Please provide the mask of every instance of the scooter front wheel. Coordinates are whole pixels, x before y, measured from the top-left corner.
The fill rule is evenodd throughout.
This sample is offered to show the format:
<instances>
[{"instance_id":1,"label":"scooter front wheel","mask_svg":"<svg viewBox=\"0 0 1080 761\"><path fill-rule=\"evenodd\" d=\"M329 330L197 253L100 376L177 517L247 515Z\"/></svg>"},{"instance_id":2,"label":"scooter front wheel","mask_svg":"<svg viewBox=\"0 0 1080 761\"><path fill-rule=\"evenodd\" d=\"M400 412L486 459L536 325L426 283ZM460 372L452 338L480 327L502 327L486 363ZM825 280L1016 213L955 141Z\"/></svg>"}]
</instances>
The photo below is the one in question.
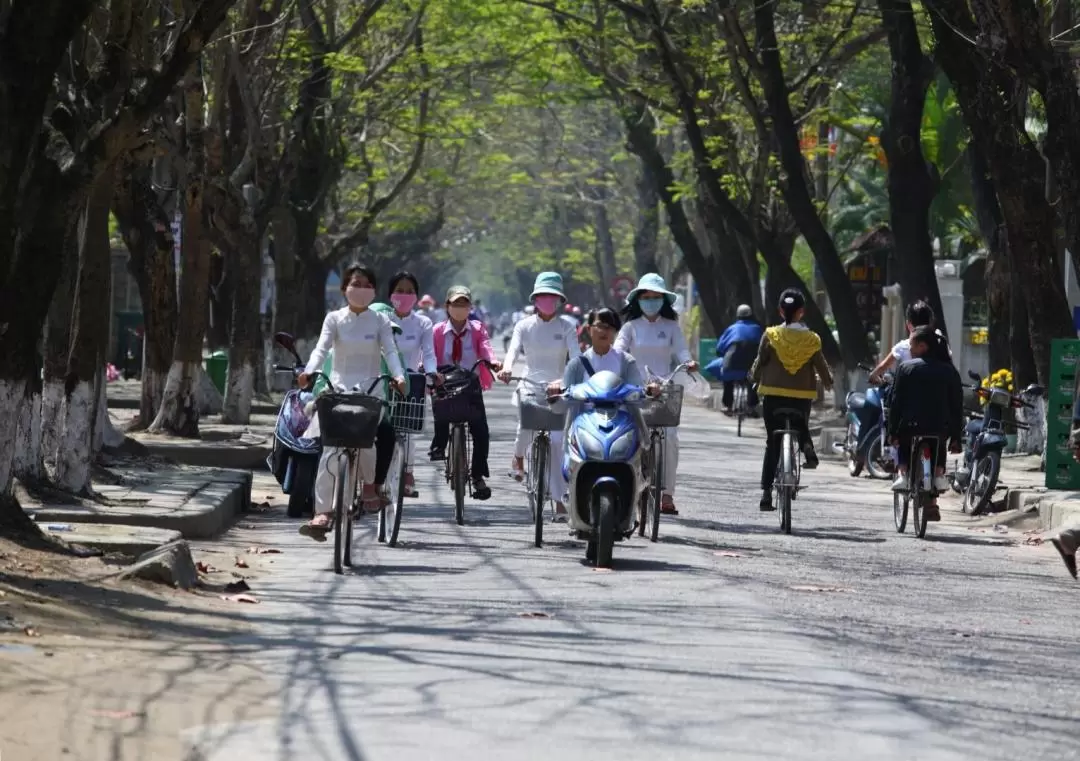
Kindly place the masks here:
<instances>
[{"instance_id":1,"label":"scooter front wheel","mask_svg":"<svg viewBox=\"0 0 1080 761\"><path fill-rule=\"evenodd\" d=\"M892 474L887 468L884 459L880 438L876 438L868 448L865 460L867 471L872 478L882 480L886 480L890 478Z\"/></svg>"}]
</instances>

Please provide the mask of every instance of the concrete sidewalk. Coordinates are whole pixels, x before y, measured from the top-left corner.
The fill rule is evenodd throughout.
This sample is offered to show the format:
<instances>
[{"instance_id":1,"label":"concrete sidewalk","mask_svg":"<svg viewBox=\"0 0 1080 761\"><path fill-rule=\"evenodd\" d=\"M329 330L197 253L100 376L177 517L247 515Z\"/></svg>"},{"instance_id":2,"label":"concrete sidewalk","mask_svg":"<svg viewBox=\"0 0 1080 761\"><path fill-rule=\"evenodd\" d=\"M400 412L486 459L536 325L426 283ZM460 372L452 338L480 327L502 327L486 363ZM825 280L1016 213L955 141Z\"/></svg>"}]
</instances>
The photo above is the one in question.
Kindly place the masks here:
<instances>
[{"instance_id":1,"label":"concrete sidewalk","mask_svg":"<svg viewBox=\"0 0 1080 761\"><path fill-rule=\"evenodd\" d=\"M108 408L117 410L124 409L138 410L140 405L141 389L141 380L125 380L121 379L107 384L107 394ZM262 415L276 415L281 401L275 401L276 396L269 399L252 401L252 413Z\"/></svg>"},{"instance_id":2,"label":"concrete sidewalk","mask_svg":"<svg viewBox=\"0 0 1080 761\"><path fill-rule=\"evenodd\" d=\"M26 512L48 531L70 541L104 548L108 545L159 545L175 539L177 533L187 539L203 539L215 537L227 529L236 517L250 508L252 473L244 471L130 462L121 466L111 466L110 470L121 477L121 484L94 483L94 488L101 497L101 501L82 500L65 503L48 499L42 501L20 494L20 500ZM83 524L123 525L124 529L91 531ZM157 532L137 532L136 528L150 528ZM80 541L84 535L88 541Z\"/></svg>"}]
</instances>

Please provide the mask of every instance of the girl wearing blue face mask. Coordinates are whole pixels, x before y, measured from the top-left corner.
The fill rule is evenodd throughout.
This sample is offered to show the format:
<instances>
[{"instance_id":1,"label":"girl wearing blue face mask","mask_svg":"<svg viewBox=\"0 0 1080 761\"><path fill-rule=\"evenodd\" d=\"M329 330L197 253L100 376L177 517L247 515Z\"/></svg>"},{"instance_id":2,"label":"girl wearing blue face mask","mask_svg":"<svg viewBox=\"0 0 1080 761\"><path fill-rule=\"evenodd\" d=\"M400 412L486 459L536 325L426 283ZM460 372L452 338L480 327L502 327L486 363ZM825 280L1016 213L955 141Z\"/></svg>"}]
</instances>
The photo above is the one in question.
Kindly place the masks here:
<instances>
[{"instance_id":1,"label":"girl wearing blue face mask","mask_svg":"<svg viewBox=\"0 0 1080 761\"><path fill-rule=\"evenodd\" d=\"M647 367L655 376L667 376L679 363L689 363L689 371L696 371L698 366L693 360L673 307L676 295L667 289L664 279L657 273L643 275L635 289L630 292L622 313L625 321L614 344L616 350L634 355L640 367ZM678 459L678 437L676 428L667 428L664 456L666 462L661 507L663 513L677 514L673 497Z\"/></svg>"}]
</instances>

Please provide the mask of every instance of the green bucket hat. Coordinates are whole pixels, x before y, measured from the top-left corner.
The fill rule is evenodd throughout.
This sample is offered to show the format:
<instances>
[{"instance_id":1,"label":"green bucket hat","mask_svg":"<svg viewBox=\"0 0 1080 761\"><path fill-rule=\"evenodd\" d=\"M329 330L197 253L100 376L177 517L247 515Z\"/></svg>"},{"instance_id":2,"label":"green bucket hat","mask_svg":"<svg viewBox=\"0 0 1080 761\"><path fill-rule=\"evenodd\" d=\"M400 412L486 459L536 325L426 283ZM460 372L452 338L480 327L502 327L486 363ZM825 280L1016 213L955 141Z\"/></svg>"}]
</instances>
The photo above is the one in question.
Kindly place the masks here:
<instances>
[{"instance_id":1,"label":"green bucket hat","mask_svg":"<svg viewBox=\"0 0 1080 761\"><path fill-rule=\"evenodd\" d=\"M530 301L538 295L555 295L565 300L566 298L564 291L562 277L559 273L550 271L539 273L535 279L533 291L530 295Z\"/></svg>"},{"instance_id":2,"label":"green bucket hat","mask_svg":"<svg viewBox=\"0 0 1080 761\"><path fill-rule=\"evenodd\" d=\"M647 273L640 278L637 285L628 295L626 299L626 303L630 303L636 299L641 292L648 291L662 293L668 304L672 304L676 298L677 294L667 289L666 284L662 276L656 273Z\"/></svg>"},{"instance_id":3,"label":"green bucket hat","mask_svg":"<svg viewBox=\"0 0 1080 761\"><path fill-rule=\"evenodd\" d=\"M379 302L371 304L369 308L371 311L387 315L389 318L394 312L393 306ZM393 334L398 335L402 334L403 330L401 326L391 319Z\"/></svg>"}]
</instances>

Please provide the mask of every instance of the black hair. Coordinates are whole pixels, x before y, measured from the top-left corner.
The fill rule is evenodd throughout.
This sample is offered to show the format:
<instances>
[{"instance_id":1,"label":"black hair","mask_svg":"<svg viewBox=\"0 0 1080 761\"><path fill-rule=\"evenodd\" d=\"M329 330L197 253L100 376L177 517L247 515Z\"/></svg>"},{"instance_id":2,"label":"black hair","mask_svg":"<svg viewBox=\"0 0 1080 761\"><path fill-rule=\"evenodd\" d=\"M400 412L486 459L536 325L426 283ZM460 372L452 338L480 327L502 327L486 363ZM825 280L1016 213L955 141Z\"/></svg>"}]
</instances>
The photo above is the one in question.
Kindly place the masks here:
<instances>
[{"instance_id":1,"label":"black hair","mask_svg":"<svg viewBox=\"0 0 1080 761\"><path fill-rule=\"evenodd\" d=\"M601 324L611 328L618 332L621 328L622 323L619 316L615 311L608 308L601 308L591 311L586 315L585 322L587 326L592 326L597 324Z\"/></svg>"},{"instance_id":2,"label":"black hair","mask_svg":"<svg viewBox=\"0 0 1080 761\"><path fill-rule=\"evenodd\" d=\"M354 263L345 268L341 282L341 288L343 292L346 290L352 277L358 274L365 276L368 280L372 288L377 288L377 280L376 275L373 269L359 263Z\"/></svg>"},{"instance_id":3,"label":"black hair","mask_svg":"<svg viewBox=\"0 0 1080 761\"><path fill-rule=\"evenodd\" d=\"M909 338L910 344L920 343L927 346L932 350L936 350L939 342L938 337L934 329L928 325L922 325L915 328L912 332Z\"/></svg>"},{"instance_id":4,"label":"black hair","mask_svg":"<svg viewBox=\"0 0 1080 761\"><path fill-rule=\"evenodd\" d=\"M621 315L624 320L628 321L642 317L644 313L639 304L639 296L638 294L621 309ZM663 299L663 303L659 312L659 316L671 320L678 320L677 315L673 308L671 300L666 295Z\"/></svg>"},{"instance_id":5,"label":"black hair","mask_svg":"<svg viewBox=\"0 0 1080 761\"><path fill-rule=\"evenodd\" d=\"M782 291L779 301L779 308L783 316L785 324L790 324L794 322L796 313L800 310L805 308L805 298L803 294L800 290L794 288L790 288Z\"/></svg>"},{"instance_id":6,"label":"black hair","mask_svg":"<svg viewBox=\"0 0 1080 761\"><path fill-rule=\"evenodd\" d=\"M916 328L922 326L930 326L934 324L935 319L935 315L931 306L924 301L920 300L907 305L905 316L906 321Z\"/></svg>"},{"instance_id":7,"label":"black hair","mask_svg":"<svg viewBox=\"0 0 1080 761\"><path fill-rule=\"evenodd\" d=\"M388 287L388 294L393 294L398 284L403 280L407 280L413 285L415 294L420 295L420 289L417 278L411 273L407 271L399 271L393 275L390 279Z\"/></svg>"}]
</instances>

